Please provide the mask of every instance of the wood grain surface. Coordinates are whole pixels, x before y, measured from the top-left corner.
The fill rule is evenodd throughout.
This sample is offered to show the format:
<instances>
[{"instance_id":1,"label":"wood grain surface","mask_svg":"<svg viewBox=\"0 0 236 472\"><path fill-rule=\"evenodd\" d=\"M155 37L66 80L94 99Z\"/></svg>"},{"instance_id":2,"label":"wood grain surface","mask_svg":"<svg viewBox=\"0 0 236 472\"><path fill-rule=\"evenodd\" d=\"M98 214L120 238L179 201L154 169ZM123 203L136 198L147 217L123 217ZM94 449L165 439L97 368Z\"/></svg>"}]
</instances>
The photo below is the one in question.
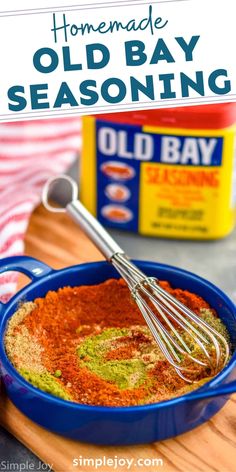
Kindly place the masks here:
<instances>
[{"instance_id":1,"label":"wood grain surface","mask_svg":"<svg viewBox=\"0 0 236 472\"><path fill-rule=\"evenodd\" d=\"M49 432L38 426L21 414L2 392L0 407L0 423L38 456L42 460L51 465L56 472L90 472L96 470L103 472L115 470L122 471L133 470L173 472L236 472L236 395L232 396L225 406L218 414L205 424L190 432L173 439L147 445L123 447L110 447L89 445L66 439ZM26 253L40 259L55 268L59 268L77 263L102 259L101 255L75 225L64 214L50 215L40 206L32 217L26 237ZM134 461L130 468L121 464L116 470L108 465L95 468L96 464L91 461L89 465L74 467L72 459L81 457L92 460L101 459L104 457L114 459L128 459ZM163 466L157 464L151 465L151 460L163 459ZM138 466L137 460L146 461L146 465ZM20 278L20 287L25 283L25 278Z\"/></svg>"}]
</instances>

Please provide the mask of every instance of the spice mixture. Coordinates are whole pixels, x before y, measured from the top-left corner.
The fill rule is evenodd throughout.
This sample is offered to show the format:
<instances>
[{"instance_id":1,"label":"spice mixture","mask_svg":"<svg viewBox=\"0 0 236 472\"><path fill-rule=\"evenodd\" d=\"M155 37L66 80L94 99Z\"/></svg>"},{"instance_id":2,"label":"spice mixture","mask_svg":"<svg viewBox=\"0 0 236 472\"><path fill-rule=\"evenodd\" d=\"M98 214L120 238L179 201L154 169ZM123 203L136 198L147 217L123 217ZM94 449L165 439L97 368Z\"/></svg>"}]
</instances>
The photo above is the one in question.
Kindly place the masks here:
<instances>
[{"instance_id":1,"label":"spice mixture","mask_svg":"<svg viewBox=\"0 0 236 472\"><path fill-rule=\"evenodd\" d=\"M121 280L110 279L96 286L64 287L55 292L51 291L43 298L22 304L9 321L5 339L6 352L11 362L24 378L38 388L61 398L84 404L114 406L126 406L153 403L186 393L207 381L212 374L208 368L202 366L195 374L196 384L188 384L178 376L173 367L168 364L152 337L138 308L132 298L125 282ZM214 311L201 297L187 291L171 288L168 282L160 282L161 286L205 320L227 338L228 336L226 329ZM192 355L197 354L197 346L192 345Z\"/></svg>"}]
</instances>

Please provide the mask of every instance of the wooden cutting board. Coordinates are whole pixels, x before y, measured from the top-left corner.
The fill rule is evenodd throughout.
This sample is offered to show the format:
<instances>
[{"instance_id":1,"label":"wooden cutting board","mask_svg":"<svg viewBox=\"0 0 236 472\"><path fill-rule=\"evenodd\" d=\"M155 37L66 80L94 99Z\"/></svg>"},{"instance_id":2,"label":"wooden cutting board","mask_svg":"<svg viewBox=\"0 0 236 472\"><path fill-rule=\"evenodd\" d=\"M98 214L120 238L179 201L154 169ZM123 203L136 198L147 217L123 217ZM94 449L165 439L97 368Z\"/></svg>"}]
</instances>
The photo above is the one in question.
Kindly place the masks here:
<instances>
[{"instance_id":1,"label":"wooden cutting board","mask_svg":"<svg viewBox=\"0 0 236 472\"><path fill-rule=\"evenodd\" d=\"M212 419L205 424L190 432L176 438L148 445L121 447L109 447L84 444L63 438L47 431L33 423L17 410L14 406L3 394L0 403L0 423L38 456L42 460L51 465L56 472L69 472L74 471L90 472L96 470L103 472L115 470L110 466L101 466L96 469L93 460L106 458L117 459L128 459L133 461L133 465L129 468L121 464L116 470L122 471L139 469L148 472L160 470L164 472L236 472L236 395L232 396L223 409ZM101 255L75 225L64 215L59 214L55 215L49 214L40 206L32 217L26 237L26 253L40 259L55 268L59 268L76 263L102 259ZM74 467L72 462L74 458L90 459L90 465ZM151 460L163 459L163 466L151 465ZM140 467L135 462L140 459L146 462L146 466ZM20 281L21 286L26 282L23 276Z\"/></svg>"}]
</instances>

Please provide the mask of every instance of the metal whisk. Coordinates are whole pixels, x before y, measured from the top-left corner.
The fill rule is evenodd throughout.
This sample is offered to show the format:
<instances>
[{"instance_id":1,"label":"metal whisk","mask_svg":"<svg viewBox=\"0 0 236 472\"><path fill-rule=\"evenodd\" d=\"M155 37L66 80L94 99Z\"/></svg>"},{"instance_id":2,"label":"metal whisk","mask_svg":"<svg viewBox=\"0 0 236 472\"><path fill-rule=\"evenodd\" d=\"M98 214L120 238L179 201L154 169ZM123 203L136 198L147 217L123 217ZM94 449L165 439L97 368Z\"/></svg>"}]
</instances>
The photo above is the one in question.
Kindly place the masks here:
<instances>
[{"instance_id":1,"label":"metal whisk","mask_svg":"<svg viewBox=\"0 0 236 472\"><path fill-rule=\"evenodd\" d=\"M51 212L67 212L80 226L105 257L116 269L121 276L126 282L134 299L160 350L166 359L170 363L181 378L190 383L194 382L192 375L202 366L208 367L211 374L215 374L226 364L230 354L228 342L219 332L161 287L157 279L152 277L148 277L132 263L124 252L102 226L77 199L78 190L76 182L68 176L64 175L48 180L43 190L42 199L44 206ZM63 208L58 208L51 205L48 199L51 187L60 180L65 180L71 185L72 195L71 201ZM198 356L193 356L191 346L192 342L197 348Z\"/></svg>"}]
</instances>

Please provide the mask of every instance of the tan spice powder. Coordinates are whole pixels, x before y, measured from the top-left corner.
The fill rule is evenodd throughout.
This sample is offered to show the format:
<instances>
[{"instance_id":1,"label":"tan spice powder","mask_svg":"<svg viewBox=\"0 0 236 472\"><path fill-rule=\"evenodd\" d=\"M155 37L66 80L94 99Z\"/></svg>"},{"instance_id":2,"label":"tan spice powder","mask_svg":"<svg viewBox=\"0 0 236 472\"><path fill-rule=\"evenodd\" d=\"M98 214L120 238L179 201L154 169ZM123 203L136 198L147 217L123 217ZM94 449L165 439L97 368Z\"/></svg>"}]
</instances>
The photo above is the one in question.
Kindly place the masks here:
<instances>
[{"instance_id":1,"label":"tan spice powder","mask_svg":"<svg viewBox=\"0 0 236 472\"><path fill-rule=\"evenodd\" d=\"M96 286L64 287L55 292L50 292L43 298L21 305L9 322L5 340L7 354L12 363L26 379L38 388L72 401L93 405L125 406L152 403L183 394L196 387L185 383L163 357L146 326L145 322L126 285L122 280L111 279ZM166 282L160 282L161 286L185 304L199 316L211 323L223 335L227 337L226 328L206 301L197 295L180 289L174 289ZM209 374L204 367L201 372L196 373L196 380L201 383L206 381ZM40 374L40 378L33 377L35 373ZM43 383L43 375L45 375L45 389Z\"/></svg>"}]
</instances>

